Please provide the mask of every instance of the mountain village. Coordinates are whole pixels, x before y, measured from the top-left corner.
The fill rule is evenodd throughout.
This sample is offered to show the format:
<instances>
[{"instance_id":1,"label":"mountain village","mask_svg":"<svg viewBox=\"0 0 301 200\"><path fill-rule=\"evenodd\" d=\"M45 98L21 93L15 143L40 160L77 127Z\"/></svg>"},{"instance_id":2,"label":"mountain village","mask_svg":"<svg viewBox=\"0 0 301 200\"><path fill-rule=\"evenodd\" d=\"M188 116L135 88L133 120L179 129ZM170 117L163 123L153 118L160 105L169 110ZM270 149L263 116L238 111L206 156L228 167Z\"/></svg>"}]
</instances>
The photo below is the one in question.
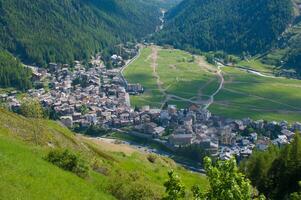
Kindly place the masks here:
<instances>
[{"instance_id":1,"label":"mountain village","mask_svg":"<svg viewBox=\"0 0 301 200\"><path fill-rule=\"evenodd\" d=\"M48 70L41 68L31 67L36 83L48 82L49 88L34 89L28 90L28 96L33 99L37 99L45 108L51 108L58 117L61 123L70 128L76 127L87 128L90 126L98 126L110 130L119 130L126 134L131 134L138 137L153 139L163 144L172 149L187 147L192 145L196 145L204 149L213 156L226 160L234 156L241 159L250 156L254 149L266 150L270 144L281 146L290 142L296 132L301 131L301 123L297 122L291 125L285 121L279 122L269 122L262 120L254 121L250 119L234 120L212 115L210 111L201 107L200 105L192 105L186 109L179 109L174 105L166 105L164 109L156 109L146 105L141 108L131 108L130 99L130 94L134 95L138 95L144 91L143 87L139 84L128 84L124 79L119 68L107 69L99 56L91 60L88 68L76 60L75 65L72 69L67 65L62 65L50 62ZM8 107L12 110L18 110L21 104L17 97L16 92L0 95L1 100L7 103ZM110 58L116 63L123 61L120 56L114 55ZM127 131L122 131L125 127Z\"/></svg>"}]
</instances>

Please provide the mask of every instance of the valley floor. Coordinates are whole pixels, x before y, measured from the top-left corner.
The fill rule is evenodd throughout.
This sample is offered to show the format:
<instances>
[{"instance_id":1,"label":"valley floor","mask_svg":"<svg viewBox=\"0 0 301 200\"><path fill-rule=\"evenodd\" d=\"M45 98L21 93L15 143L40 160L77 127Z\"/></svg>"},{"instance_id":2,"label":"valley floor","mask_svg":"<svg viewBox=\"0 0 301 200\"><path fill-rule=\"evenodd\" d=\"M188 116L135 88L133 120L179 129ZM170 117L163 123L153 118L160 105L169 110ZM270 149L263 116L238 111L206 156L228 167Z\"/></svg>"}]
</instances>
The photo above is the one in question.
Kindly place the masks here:
<instances>
[{"instance_id":1,"label":"valley floor","mask_svg":"<svg viewBox=\"0 0 301 200\"><path fill-rule=\"evenodd\" d=\"M181 108L186 107L191 104L196 104L200 105L207 104L210 100L210 96L219 86L219 79L217 74L218 70L204 61L202 57L194 56L185 52L178 50L164 49L157 46L142 48L140 57L136 60L124 70L124 75L129 83L140 83L145 89L145 93L138 96L132 96L131 99L132 106L141 106L148 105L159 108L163 107L165 103L174 104Z\"/></svg>"},{"instance_id":2,"label":"valley floor","mask_svg":"<svg viewBox=\"0 0 301 200\"><path fill-rule=\"evenodd\" d=\"M129 83L140 83L145 89L145 93L135 96L131 96L131 105L140 107L147 105L157 108L162 108L166 103L176 105L180 108L185 108L192 104L200 105L207 108L215 114L231 118L235 118L239 119L249 117L254 119L277 120L277 121L286 120L290 122L301 121L301 95L300 91L301 80L297 80L284 78L275 78L272 74L273 69L269 66L258 63L254 60L239 63L260 72L257 73L232 67L222 67L221 71L216 67L207 63L201 56L195 56L183 51L172 49L166 49L156 46L149 46L142 49L139 57L128 66L123 72L125 77Z\"/></svg>"}]
</instances>

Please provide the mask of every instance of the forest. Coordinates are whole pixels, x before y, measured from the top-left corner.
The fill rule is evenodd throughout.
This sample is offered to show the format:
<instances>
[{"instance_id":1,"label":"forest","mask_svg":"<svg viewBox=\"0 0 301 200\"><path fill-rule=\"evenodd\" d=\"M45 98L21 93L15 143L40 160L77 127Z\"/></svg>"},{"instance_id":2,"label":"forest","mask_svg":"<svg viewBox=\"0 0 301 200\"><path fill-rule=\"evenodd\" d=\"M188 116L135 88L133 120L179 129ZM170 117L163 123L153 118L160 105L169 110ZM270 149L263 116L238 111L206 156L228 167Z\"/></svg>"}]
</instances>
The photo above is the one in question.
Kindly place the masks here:
<instances>
[{"instance_id":1,"label":"forest","mask_svg":"<svg viewBox=\"0 0 301 200\"><path fill-rule=\"evenodd\" d=\"M19 60L15 58L9 53L5 51L1 50L0 51L0 86L3 88L14 87L18 89L23 91L32 87L31 78L32 73L30 69L24 67Z\"/></svg>"},{"instance_id":2,"label":"forest","mask_svg":"<svg viewBox=\"0 0 301 200\"><path fill-rule=\"evenodd\" d=\"M155 40L161 44L170 44L177 48L185 49L194 48L204 51L211 51L222 50L231 53L240 54L244 52L252 54L263 53L276 45L278 38L293 20L293 5L291 0L256 0L258 1L248 0L241 1L233 0L188 0L182 2L168 13L167 18L167 23L163 31L156 36Z\"/></svg>"},{"instance_id":3,"label":"forest","mask_svg":"<svg viewBox=\"0 0 301 200\"><path fill-rule=\"evenodd\" d=\"M279 148L275 146L271 146L267 151L259 151L255 153L248 159L242 163L240 167L241 169L251 181L253 186L257 188L259 192L265 195L269 199L281 200L282 199L300 199L301 195L301 187L300 183L301 179L301 142L300 137L297 133L296 136L291 144L287 145L283 147Z\"/></svg>"},{"instance_id":4,"label":"forest","mask_svg":"<svg viewBox=\"0 0 301 200\"><path fill-rule=\"evenodd\" d=\"M24 0L20 1L16 0L0 0L0 26L2 27L0 31L0 47L19 57L23 62L33 64L40 66L45 66L50 62L69 63L75 60L82 60L97 52L105 51L108 46L113 46L122 42L129 41L134 41L154 31L158 22L159 9L158 7L143 0L126 0L122 1L112 0L65 0L67 1L53 0L48 1L40 0Z\"/></svg>"}]
</instances>

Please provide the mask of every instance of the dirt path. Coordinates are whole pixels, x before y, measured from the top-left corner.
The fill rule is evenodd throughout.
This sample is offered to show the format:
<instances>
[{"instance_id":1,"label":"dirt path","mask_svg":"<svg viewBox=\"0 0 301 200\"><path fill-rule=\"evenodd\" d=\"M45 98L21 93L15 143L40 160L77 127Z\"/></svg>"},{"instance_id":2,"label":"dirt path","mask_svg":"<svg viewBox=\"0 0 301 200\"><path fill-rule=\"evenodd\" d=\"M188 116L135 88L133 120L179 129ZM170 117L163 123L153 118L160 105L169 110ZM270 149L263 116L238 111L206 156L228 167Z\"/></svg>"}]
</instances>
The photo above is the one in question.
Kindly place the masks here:
<instances>
[{"instance_id":1,"label":"dirt path","mask_svg":"<svg viewBox=\"0 0 301 200\"><path fill-rule=\"evenodd\" d=\"M154 46L152 46L151 63L151 67L153 72L152 74L154 78L155 76L157 86L160 92L165 96L167 95L164 88L162 87L163 83L162 81L161 83L160 77L157 72L158 62L157 63L158 57L158 47Z\"/></svg>"},{"instance_id":2,"label":"dirt path","mask_svg":"<svg viewBox=\"0 0 301 200\"><path fill-rule=\"evenodd\" d=\"M178 100L195 104L201 104L205 102L200 101L194 101L190 99L185 98L175 95L171 94L167 94L165 88L163 88L163 83L160 79L160 77L157 71L158 63L158 47L154 46L152 46L152 51L151 58L152 62L151 65L153 73L153 77L155 77L157 86L159 90L165 98L161 105L161 109L168 101L173 100Z\"/></svg>"},{"instance_id":3,"label":"dirt path","mask_svg":"<svg viewBox=\"0 0 301 200\"><path fill-rule=\"evenodd\" d=\"M136 149L129 145L124 143L120 143L120 141L113 139L102 138L98 137L98 138L82 136L83 135L78 135L76 136L82 139L82 140L86 140L92 142L97 145L98 145L98 147L105 151L110 152L122 152L129 156L133 153L138 152L140 151Z\"/></svg>"}]
</instances>

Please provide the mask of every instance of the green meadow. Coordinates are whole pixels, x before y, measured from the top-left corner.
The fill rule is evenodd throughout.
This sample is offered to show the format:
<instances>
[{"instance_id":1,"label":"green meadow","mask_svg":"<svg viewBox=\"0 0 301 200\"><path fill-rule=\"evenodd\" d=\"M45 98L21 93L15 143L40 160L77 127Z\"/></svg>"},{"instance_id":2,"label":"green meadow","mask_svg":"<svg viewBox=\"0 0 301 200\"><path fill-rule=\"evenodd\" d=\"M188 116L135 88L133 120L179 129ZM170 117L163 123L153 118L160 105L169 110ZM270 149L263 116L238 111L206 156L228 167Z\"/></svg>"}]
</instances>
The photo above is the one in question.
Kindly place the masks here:
<instances>
[{"instance_id":1,"label":"green meadow","mask_svg":"<svg viewBox=\"0 0 301 200\"><path fill-rule=\"evenodd\" d=\"M146 90L144 94L136 96L131 96L131 105L140 107L146 105L153 107L161 107L164 102L177 105L180 108L188 107L193 102L203 105L219 86L220 81L216 75L216 67L206 63L202 57L192 55L184 51L172 49L166 49L155 46L142 48L140 57L127 67L124 73L126 79L131 83L139 83L143 85ZM250 117L254 119L277 120L286 120L290 122L301 121L301 81L284 78L271 78L263 77L253 74L231 67L224 67L222 70L225 81L224 86L220 92L215 96L215 102L208 108L215 114L232 118L241 118ZM271 75L273 70L277 70L273 66L267 65L255 58L247 61L242 61L237 65L251 68L265 74ZM153 69L154 59L156 66L156 73L155 75ZM154 48L157 53L156 60L152 57L154 54Z\"/></svg>"},{"instance_id":2,"label":"green meadow","mask_svg":"<svg viewBox=\"0 0 301 200\"><path fill-rule=\"evenodd\" d=\"M300 91L301 87L301 81L283 78L270 78L262 77L237 69L229 67L224 67L223 71L225 79L225 84L222 90L218 94L215 99L215 103L209 109L215 114L235 118L239 118L250 117L255 119L278 120L286 120L291 122L296 121L301 121L301 95Z\"/></svg>"},{"instance_id":3,"label":"green meadow","mask_svg":"<svg viewBox=\"0 0 301 200\"><path fill-rule=\"evenodd\" d=\"M209 95L213 93L218 87L218 79L214 72L215 68L204 61L202 57L192 55L184 51L172 49L165 49L155 46L142 48L140 57L127 67L124 73L125 78L127 79L129 83L140 83L145 89L145 93L138 96L131 96L131 102L132 106L138 106L149 105L152 107L161 107L166 100L170 104L174 104L181 108L185 107L193 101L200 102L207 100ZM155 75L153 68L154 64L156 67ZM156 58L153 57L155 53L152 51L156 51ZM159 81L160 87L158 84Z\"/></svg>"}]
</instances>

